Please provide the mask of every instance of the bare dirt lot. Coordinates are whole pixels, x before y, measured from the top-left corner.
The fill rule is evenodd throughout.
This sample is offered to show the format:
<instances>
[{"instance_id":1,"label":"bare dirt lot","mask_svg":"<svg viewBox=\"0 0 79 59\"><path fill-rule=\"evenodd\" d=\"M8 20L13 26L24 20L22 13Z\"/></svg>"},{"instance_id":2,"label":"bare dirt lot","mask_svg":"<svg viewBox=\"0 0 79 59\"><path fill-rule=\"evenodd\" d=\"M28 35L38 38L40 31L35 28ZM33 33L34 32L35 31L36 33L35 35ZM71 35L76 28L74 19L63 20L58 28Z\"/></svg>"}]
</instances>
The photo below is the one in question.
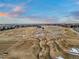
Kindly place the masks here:
<instances>
[{"instance_id":1,"label":"bare dirt lot","mask_svg":"<svg viewBox=\"0 0 79 59\"><path fill-rule=\"evenodd\" d=\"M65 59L79 59L79 54L78 56L72 55L69 54L69 49L73 47L75 47L79 48L79 34L77 32L70 28L66 28L55 26L45 26L44 29L35 27L30 27L15 29L8 30L4 31L0 31L0 54L3 55L3 59L56 59L60 56L61 56Z\"/></svg>"}]
</instances>

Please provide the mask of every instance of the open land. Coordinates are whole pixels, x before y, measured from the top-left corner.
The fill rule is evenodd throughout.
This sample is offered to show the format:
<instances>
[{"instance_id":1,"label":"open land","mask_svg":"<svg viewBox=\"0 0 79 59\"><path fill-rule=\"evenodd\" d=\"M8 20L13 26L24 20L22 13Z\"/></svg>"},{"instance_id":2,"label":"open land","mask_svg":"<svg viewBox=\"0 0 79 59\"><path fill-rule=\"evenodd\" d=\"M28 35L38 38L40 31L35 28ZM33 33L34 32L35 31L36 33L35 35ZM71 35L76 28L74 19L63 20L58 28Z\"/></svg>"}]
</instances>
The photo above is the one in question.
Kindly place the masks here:
<instances>
[{"instance_id":1,"label":"open land","mask_svg":"<svg viewBox=\"0 0 79 59\"><path fill-rule=\"evenodd\" d=\"M47 26L37 27L31 27L17 28L8 30L0 31L0 55L1 55L3 59L58 59L59 56L61 56L65 59L79 59L79 53L73 54L70 53L69 49L74 48L79 48L79 33L71 28L62 27L58 26L49 26L45 25Z\"/></svg>"}]
</instances>

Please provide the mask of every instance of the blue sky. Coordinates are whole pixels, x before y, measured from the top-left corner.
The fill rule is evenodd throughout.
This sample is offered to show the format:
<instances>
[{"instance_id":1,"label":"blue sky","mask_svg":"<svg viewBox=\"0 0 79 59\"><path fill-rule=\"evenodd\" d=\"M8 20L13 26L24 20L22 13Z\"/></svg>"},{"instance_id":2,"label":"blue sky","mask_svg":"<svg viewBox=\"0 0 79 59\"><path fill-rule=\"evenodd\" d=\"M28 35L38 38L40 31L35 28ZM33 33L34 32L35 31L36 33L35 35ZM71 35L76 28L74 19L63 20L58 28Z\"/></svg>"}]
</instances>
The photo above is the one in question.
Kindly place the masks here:
<instances>
[{"instance_id":1,"label":"blue sky","mask_svg":"<svg viewBox=\"0 0 79 59\"><path fill-rule=\"evenodd\" d=\"M50 18L62 18L66 16L73 16L74 17L75 16L76 18L76 12L78 16L79 10L79 0L0 0L0 16L3 17L1 16L15 17L35 17Z\"/></svg>"}]
</instances>

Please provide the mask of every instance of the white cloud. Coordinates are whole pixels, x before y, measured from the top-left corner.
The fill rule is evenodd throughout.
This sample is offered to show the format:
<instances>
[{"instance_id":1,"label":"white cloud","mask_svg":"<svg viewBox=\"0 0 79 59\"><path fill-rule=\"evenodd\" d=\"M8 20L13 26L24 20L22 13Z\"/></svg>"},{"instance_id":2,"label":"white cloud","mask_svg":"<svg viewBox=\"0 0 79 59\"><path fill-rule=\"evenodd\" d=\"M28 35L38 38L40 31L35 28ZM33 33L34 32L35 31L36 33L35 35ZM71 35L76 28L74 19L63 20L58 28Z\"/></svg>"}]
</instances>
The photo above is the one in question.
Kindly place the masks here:
<instances>
[{"instance_id":1,"label":"white cloud","mask_svg":"<svg viewBox=\"0 0 79 59\"><path fill-rule=\"evenodd\" d=\"M60 19L60 23L79 23L79 20L74 18L75 17L69 16L67 17L63 17Z\"/></svg>"},{"instance_id":2,"label":"white cloud","mask_svg":"<svg viewBox=\"0 0 79 59\"><path fill-rule=\"evenodd\" d=\"M0 3L0 7L4 7L6 5L2 3L1 5Z\"/></svg>"},{"instance_id":3,"label":"white cloud","mask_svg":"<svg viewBox=\"0 0 79 59\"><path fill-rule=\"evenodd\" d=\"M54 23L49 20L48 22L47 19L34 18L24 17L26 18L16 18L12 17L14 18L10 17L0 17L0 24L13 24L11 23L16 24L41 24Z\"/></svg>"}]
</instances>

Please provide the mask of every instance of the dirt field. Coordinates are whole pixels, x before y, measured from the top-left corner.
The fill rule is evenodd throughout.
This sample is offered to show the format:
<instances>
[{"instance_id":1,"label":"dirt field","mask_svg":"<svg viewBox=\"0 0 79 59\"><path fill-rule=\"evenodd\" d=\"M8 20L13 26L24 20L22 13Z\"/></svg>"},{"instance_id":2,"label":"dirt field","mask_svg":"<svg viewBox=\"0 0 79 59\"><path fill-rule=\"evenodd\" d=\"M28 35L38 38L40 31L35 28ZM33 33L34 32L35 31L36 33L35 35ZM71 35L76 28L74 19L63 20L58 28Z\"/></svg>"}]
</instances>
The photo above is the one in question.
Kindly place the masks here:
<instances>
[{"instance_id":1,"label":"dirt field","mask_svg":"<svg viewBox=\"0 0 79 59\"><path fill-rule=\"evenodd\" d=\"M61 56L65 59L70 59L71 56L71 58L72 59L79 59L78 55L77 57L76 55L74 58L72 56L74 55L70 55L68 58L67 56L69 53L69 49L73 47L79 47L79 34L75 31L74 30L69 28L65 28L54 26L45 26L44 29L40 28L32 27L23 28L8 30L4 31L0 31L0 54L4 56L4 59L57 59L57 57Z\"/></svg>"}]
</instances>

